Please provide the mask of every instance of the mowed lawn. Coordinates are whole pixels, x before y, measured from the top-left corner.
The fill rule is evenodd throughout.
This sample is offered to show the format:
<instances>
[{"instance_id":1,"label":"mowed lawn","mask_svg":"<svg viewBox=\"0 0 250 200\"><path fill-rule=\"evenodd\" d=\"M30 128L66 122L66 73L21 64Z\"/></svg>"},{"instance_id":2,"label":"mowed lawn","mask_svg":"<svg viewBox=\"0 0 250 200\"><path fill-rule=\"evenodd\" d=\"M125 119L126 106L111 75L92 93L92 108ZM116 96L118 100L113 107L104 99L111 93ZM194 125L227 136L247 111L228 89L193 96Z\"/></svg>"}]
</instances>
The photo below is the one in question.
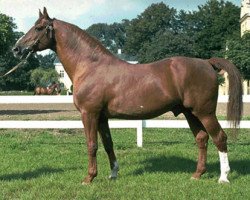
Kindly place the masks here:
<instances>
[{"instance_id":1,"label":"mowed lawn","mask_svg":"<svg viewBox=\"0 0 250 200\"><path fill-rule=\"evenodd\" d=\"M98 175L91 185L85 186L81 185L81 181L87 173L87 155L85 138L81 130L11 130L0 130L0 199L90 199L110 200L153 199L224 199L250 199L250 130L242 130L236 141L229 139L229 155L231 170L229 177L231 183L222 185L217 183L219 176L219 160L217 150L210 140L208 154L207 172L199 181L189 180L195 169L198 151L193 137L189 129L143 129L144 144L142 149L136 146L136 129L111 129L115 148L120 168L118 180L111 181L107 178L110 171L107 156L101 143L99 144L98 157Z\"/></svg>"}]
</instances>

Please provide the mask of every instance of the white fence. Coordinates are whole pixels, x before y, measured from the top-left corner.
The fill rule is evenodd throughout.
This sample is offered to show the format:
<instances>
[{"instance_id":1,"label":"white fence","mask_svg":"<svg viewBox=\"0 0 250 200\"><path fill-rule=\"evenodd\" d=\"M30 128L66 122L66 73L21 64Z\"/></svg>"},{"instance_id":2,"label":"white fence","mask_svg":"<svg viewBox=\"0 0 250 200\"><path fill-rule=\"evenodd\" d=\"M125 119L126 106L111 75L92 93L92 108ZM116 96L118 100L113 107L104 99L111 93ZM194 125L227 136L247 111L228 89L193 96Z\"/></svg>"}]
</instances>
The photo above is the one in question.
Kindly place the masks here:
<instances>
[{"instance_id":1,"label":"white fence","mask_svg":"<svg viewBox=\"0 0 250 200\"><path fill-rule=\"evenodd\" d=\"M142 148L143 138L143 128L189 128L187 121L183 120L110 120L109 122L110 128L133 128L137 129L137 145ZM12 128L21 129L67 129L65 128L74 129L83 128L83 125L81 121L74 121L70 120L64 121L12 121L14 120L9 121L0 121L0 129L14 129ZM0 104L28 104L32 103L33 104L44 103L48 104L55 103L73 103L73 96L0 96ZM240 128L250 128L250 121L241 121ZM225 96L221 96L217 99L219 103L226 103L229 97ZM227 121L221 119L220 123L223 128L231 128ZM250 95L246 96L243 96L243 102L250 102Z\"/></svg>"}]
</instances>

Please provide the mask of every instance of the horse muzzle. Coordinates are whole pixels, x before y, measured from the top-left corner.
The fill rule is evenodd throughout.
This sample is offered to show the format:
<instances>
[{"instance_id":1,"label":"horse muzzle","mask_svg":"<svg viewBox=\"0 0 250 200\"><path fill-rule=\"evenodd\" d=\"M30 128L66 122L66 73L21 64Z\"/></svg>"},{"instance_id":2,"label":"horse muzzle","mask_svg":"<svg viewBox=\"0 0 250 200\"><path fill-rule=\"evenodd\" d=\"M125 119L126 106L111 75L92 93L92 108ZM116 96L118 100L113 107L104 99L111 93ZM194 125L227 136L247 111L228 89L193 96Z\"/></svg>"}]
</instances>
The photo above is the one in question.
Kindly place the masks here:
<instances>
[{"instance_id":1,"label":"horse muzzle","mask_svg":"<svg viewBox=\"0 0 250 200\"><path fill-rule=\"evenodd\" d=\"M26 48L19 46L15 46L12 50L13 53L16 58L18 58L22 59L26 57L29 53L33 51L33 50L28 47L24 47Z\"/></svg>"}]
</instances>

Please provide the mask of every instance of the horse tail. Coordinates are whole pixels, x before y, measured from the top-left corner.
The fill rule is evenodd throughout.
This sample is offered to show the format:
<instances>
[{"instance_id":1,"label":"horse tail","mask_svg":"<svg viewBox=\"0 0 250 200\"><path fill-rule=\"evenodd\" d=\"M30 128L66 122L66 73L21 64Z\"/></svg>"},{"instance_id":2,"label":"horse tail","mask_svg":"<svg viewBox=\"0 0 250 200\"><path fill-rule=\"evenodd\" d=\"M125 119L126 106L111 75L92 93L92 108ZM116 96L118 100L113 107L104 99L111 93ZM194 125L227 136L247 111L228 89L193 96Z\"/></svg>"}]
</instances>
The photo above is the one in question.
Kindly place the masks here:
<instances>
[{"instance_id":1,"label":"horse tail","mask_svg":"<svg viewBox=\"0 0 250 200\"><path fill-rule=\"evenodd\" d=\"M229 96L229 100L227 106L227 120L231 122L231 124L236 131L237 124L238 125L239 125L242 115L243 106L242 97L243 92L242 85L242 78L240 73L236 66L227 60L222 58L212 58L207 61L216 69L225 71L228 73L229 83L229 92L228 90Z\"/></svg>"}]
</instances>

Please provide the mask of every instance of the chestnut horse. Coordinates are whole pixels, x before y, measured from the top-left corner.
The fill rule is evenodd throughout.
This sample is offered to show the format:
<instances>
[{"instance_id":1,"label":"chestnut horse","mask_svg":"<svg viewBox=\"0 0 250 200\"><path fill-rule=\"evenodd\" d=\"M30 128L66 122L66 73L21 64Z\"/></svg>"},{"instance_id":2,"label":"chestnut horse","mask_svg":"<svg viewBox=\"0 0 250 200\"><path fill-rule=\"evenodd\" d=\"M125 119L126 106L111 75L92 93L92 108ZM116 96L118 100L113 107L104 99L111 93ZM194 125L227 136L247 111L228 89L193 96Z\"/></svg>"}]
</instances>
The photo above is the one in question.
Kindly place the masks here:
<instances>
[{"instance_id":1,"label":"chestnut horse","mask_svg":"<svg viewBox=\"0 0 250 200\"><path fill-rule=\"evenodd\" d=\"M56 83L53 84L47 87L36 87L34 91L34 95L52 95L54 94L59 95L61 93L60 84Z\"/></svg>"},{"instance_id":2,"label":"chestnut horse","mask_svg":"<svg viewBox=\"0 0 250 200\"><path fill-rule=\"evenodd\" d=\"M175 116L183 112L195 137L199 150L197 168L191 178L199 179L206 170L207 147L208 139L210 135L219 152L221 175L219 179L221 183L229 182L227 176L230 170L227 152L227 137L217 120L216 113L218 90L217 72L224 69L229 75L229 99L227 116L236 128L240 121L242 113L242 86L240 73L232 63L222 58L212 58L208 60L184 57L174 57L147 64L139 64L133 65L119 59L103 47L99 42L77 26L60 20L50 18L45 7L42 14L39 10L39 17L34 26L18 41L13 49L14 54L19 57L24 57L29 53L49 49L54 50L72 81L74 89L73 96L75 106L80 111L86 136L89 157L88 174L82 183L89 184L97 175L97 151L98 147L97 134L98 131L109 158L111 173L110 178L116 178L119 169L114 150L108 122L108 118L133 119L146 119L158 116L168 111L172 111Z\"/></svg>"}]
</instances>

